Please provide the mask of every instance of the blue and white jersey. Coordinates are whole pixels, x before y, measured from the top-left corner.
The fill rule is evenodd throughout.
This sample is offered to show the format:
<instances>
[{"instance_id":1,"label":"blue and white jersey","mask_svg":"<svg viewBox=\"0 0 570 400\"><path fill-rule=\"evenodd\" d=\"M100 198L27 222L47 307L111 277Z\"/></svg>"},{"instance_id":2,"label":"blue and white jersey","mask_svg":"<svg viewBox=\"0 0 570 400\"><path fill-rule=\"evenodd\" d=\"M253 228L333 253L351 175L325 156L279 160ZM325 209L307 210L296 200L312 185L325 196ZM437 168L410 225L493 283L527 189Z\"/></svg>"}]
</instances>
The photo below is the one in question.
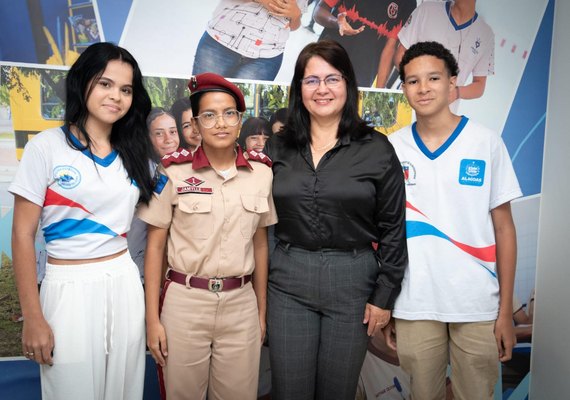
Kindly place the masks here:
<instances>
[{"instance_id":1,"label":"blue and white jersey","mask_svg":"<svg viewBox=\"0 0 570 400\"><path fill-rule=\"evenodd\" d=\"M15 178L9 188L10 192L21 196L42 207L40 224L46 243L46 249L49 256L62 259L86 259L100 257L116 253L127 248L126 234L129 230L139 196L139 189L129 177L117 152L113 151L104 158L92 157L88 151L79 151L72 148L66 141L64 131L66 127L48 129L38 134L27 144Z\"/></svg>"},{"instance_id":2,"label":"blue and white jersey","mask_svg":"<svg viewBox=\"0 0 570 400\"><path fill-rule=\"evenodd\" d=\"M491 210L522 195L510 158L500 136L486 128L463 117L456 129L444 144L433 153L425 146L416 130L416 124L404 128L389 136L399 158L405 177L407 202L406 207L406 222L409 263L402 285L402 291L395 304L393 315L398 318L410 320L435 320L445 322L466 322L495 320L498 312L499 288L496 270L495 241Z\"/></svg>"}]
</instances>

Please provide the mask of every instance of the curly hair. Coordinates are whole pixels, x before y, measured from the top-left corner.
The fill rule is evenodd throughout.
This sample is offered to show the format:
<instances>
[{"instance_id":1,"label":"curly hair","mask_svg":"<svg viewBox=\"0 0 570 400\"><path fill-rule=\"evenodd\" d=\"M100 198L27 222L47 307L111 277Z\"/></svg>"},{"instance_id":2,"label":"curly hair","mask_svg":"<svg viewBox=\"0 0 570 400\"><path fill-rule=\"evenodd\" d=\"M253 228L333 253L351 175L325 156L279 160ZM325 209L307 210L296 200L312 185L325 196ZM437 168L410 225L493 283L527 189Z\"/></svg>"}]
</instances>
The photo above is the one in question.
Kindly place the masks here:
<instances>
[{"instance_id":1,"label":"curly hair","mask_svg":"<svg viewBox=\"0 0 570 400\"><path fill-rule=\"evenodd\" d=\"M432 41L428 41L424 42L420 42L413 44L410 48L405 51L399 66L400 81L405 82L405 66L415 58L427 55L435 57L443 61L450 76L457 76L459 73L459 69L458 64L455 58L448 49L438 42Z\"/></svg>"}]
</instances>

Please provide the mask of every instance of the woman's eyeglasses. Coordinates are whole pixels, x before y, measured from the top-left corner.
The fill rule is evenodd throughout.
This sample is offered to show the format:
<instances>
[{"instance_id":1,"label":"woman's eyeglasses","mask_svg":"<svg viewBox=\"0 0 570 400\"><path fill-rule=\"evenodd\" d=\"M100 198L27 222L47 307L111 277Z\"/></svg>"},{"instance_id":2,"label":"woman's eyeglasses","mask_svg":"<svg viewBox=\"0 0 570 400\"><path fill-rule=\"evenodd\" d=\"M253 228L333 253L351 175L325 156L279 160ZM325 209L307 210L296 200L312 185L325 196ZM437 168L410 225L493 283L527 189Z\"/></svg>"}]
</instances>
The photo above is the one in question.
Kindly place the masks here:
<instances>
[{"instance_id":1,"label":"woman's eyeglasses","mask_svg":"<svg viewBox=\"0 0 570 400\"><path fill-rule=\"evenodd\" d=\"M207 129L211 128L215 126L219 117L221 117L226 124L231 127L238 125L240 121L241 117L241 113L236 110L227 110L220 114L216 114L212 112L204 112L195 117L199 122L201 126Z\"/></svg>"},{"instance_id":2,"label":"woman's eyeglasses","mask_svg":"<svg viewBox=\"0 0 570 400\"><path fill-rule=\"evenodd\" d=\"M331 74L322 79L316 76L310 76L306 77L301 80L302 84L307 87L313 89L319 87L321 82L324 82L327 87L332 88L336 87L340 85L344 78L341 74Z\"/></svg>"}]
</instances>

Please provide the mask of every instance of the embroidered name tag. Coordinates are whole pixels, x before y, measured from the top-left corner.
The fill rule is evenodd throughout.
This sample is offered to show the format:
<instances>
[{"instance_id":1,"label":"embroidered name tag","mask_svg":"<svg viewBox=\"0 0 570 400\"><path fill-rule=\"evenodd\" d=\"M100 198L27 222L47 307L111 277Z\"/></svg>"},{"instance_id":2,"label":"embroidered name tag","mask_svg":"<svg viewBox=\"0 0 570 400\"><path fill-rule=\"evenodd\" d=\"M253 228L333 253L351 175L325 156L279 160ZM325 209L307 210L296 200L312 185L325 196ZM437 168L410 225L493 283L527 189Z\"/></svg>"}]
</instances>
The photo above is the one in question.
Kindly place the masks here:
<instances>
[{"instance_id":1,"label":"embroidered name tag","mask_svg":"<svg viewBox=\"0 0 570 400\"><path fill-rule=\"evenodd\" d=\"M176 189L178 194L185 194L189 193L202 194L207 194L209 195L213 194L213 188L209 188L192 186L184 186L182 187L177 187Z\"/></svg>"},{"instance_id":2,"label":"embroidered name tag","mask_svg":"<svg viewBox=\"0 0 570 400\"><path fill-rule=\"evenodd\" d=\"M484 185L485 169L486 164L484 160L464 159L460 162L459 175L459 182L461 185L480 186Z\"/></svg>"}]
</instances>

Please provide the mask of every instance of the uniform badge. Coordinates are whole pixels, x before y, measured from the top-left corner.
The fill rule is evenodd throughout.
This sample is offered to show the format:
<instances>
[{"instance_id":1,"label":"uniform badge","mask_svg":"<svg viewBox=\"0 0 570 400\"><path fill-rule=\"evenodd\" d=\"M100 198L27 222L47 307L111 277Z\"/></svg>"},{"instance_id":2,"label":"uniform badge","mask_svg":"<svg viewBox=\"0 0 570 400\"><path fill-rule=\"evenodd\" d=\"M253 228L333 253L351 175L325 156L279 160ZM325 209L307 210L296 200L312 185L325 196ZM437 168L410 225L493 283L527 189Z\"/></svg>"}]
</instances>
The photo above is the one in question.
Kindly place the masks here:
<instances>
[{"instance_id":1,"label":"uniform badge","mask_svg":"<svg viewBox=\"0 0 570 400\"><path fill-rule=\"evenodd\" d=\"M191 177L184 180L184 182L188 184L187 186L178 186L176 189L178 194L185 194L189 193L200 194L206 194L210 195L213 194L213 188L204 187L200 187L205 181L195 177Z\"/></svg>"},{"instance_id":2,"label":"uniform badge","mask_svg":"<svg viewBox=\"0 0 570 400\"><path fill-rule=\"evenodd\" d=\"M482 186L484 183L485 169L486 163L484 160L464 159L460 161L459 174L459 182L461 185L476 186Z\"/></svg>"},{"instance_id":3,"label":"uniform badge","mask_svg":"<svg viewBox=\"0 0 570 400\"><path fill-rule=\"evenodd\" d=\"M81 175L79 171L75 167L68 165L64 165L62 166L56 166L53 171L53 178L61 188L66 189L72 189L78 186L81 181Z\"/></svg>"},{"instance_id":4,"label":"uniform badge","mask_svg":"<svg viewBox=\"0 0 570 400\"><path fill-rule=\"evenodd\" d=\"M401 161L402 170L404 175L405 183L406 185L411 186L416 185L416 170L412 163L411 163L407 161L403 161L402 163Z\"/></svg>"}]
</instances>

